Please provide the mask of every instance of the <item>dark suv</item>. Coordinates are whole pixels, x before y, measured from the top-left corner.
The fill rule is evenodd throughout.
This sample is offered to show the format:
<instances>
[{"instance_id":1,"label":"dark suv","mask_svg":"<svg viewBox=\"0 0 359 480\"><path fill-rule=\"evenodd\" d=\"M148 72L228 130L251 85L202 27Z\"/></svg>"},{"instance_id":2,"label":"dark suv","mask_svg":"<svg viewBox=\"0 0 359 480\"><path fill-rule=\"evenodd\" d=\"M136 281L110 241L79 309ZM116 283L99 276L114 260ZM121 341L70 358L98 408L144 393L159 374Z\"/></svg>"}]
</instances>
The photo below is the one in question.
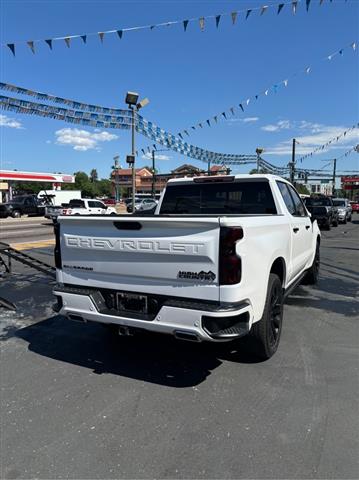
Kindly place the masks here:
<instances>
[{"instance_id":1,"label":"dark suv","mask_svg":"<svg viewBox=\"0 0 359 480\"><path fill-rule=\"evenodd\" d=\"M14 218L20 218L23 214L34 215L44 215L45 211L45 206L40 204L36 196L32 195L21 195L6 203L0 205L0 218L6 218L11 215Z\"/></svg>"},{"instance_id":2,"label":"dark suv","mask_svg":"<svg viewBox=\"0 0 359 480\"><path fill-rule=\"evenodd\" d=\"M334 206L331 198L326 196L317 196L315 197L309 197L304 199L305 204L307 209L311 214L313 219L317 220L318 226L326 228L324 229L330 230L331 226L338 227L338 209Z\"/></svg>"}]
</instances>

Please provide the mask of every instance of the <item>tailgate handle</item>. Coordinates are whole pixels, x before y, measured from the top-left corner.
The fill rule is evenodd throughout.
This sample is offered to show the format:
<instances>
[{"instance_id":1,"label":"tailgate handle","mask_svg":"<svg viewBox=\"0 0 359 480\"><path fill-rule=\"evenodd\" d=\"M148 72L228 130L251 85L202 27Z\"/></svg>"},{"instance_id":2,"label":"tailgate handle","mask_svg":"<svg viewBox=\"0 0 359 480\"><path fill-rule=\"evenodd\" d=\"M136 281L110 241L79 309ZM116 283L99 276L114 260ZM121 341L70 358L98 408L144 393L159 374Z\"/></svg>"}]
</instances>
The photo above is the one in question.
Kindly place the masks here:
<instances>
[{"instance_id":1,"label":"tailgate handle","mask_svg":"<svg viewBox=\"0 0 359 480\"><path fill-rule=\"evenodd\" d=\"M140 222L133 221L135 222L129 221L114 221L113 223L116 228L120 230L139 230L143 227L142 226Z\"/></svg>"}]
</instances>

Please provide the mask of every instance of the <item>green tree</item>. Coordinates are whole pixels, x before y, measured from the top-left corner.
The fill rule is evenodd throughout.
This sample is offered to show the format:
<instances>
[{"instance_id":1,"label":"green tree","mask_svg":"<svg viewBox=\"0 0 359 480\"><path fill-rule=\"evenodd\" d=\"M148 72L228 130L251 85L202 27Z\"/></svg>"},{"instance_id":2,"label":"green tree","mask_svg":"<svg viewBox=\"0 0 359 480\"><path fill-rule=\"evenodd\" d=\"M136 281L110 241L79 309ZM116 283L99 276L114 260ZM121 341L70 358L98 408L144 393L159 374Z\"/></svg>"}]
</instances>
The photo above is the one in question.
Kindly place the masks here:
<instances>
[{"instance_id":1,"label":"green tree","mask_svg":"<svg viewBox=\"0 0 359 480\"><path fill-rule=\"evenodd\" d=\"M94 183L98 181L98 173L96 169L94 168L93 168L90 173L90 180L93 184Z\"/></svg>"},{"instance_id":2,"label":"green tree","mask_svg":"<svg viewBox=\"0 0 359 480\"><path fill-rule=\"evenodd\" d=\"M297 183L296 186L296 190L297 190L299 194L309 195L310 193L306 186L302 184Z\"/></svg>"}]
</instances>

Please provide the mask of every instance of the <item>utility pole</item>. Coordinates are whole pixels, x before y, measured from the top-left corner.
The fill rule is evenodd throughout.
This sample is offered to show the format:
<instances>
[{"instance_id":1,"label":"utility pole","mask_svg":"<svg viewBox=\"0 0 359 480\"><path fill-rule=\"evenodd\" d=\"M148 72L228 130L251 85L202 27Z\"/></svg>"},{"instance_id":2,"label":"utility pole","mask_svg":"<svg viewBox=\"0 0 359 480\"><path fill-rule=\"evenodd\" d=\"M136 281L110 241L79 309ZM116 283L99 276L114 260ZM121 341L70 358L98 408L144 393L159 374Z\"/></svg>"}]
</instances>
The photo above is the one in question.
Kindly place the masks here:
<instances>
[{"instance_id":1,"label":"utility pole","mask_svg":"<svg viewBox=\"0 0 359 480\"><path fill-rule=\"evenodd\" d=\"M156 178L155 161L155 151L153 148L152 153L152 197L155 198L155 186Z\"/></svg>"},{"instance_id":2,"label":"utility pole","mask_svg":"<svg viewBox=\"0 0 359 480\"><path fill-rule=\"evenodd\" d=\"M135 206L136 184L136 179L135 158L135 110L138 108L133 105L131 106L130 106L132 114L131 130L132 142L132 155L133 159L132 168L132 212L135 212Z\"/></svg>"},{"instance_id":3,"label":"utility pole","mask_svg":"<svg viewBox=\"0 0 359 480\"><path fill-rule=\"evenodd\" d=\"M211 169L210 171L211 164L209 159L208 161L208 165L207 172L209 177L211 174Z\"/></svg>"},{"instance_id":4,"label":"utility pole","mask_svg":"<svg viewBox=\"0 0 359 480\"><path fill-rule=\"evenodd\" d=\"M293 138L292 149L292 160L290 163L290 181L293 185L294 184L295 172L295 156L296 140L297 139Z\"/></svg>"},{"instance_id":5,"label":"utility pole","mask_svg":"<svg viewBox=\"0 0 359 480\"><path fill-rule=\"evenodd\" d=\"M119 155L115 155L117 156L113 157L114 162L114 166L112 168L114 169L115 175L115 194L116 204L119 200L119 191L118 193L119 185L119 178L118 171L119 165L118 161L119 159Z\"/></svg>"},{"instance_id":6,"label":"utility pole","mask_svg":"<svg viewBox=\"0 0 359 480\"><path fill-rule=\"evenodd\" d=\"M335 195L335 191L336 175L336 164L337 160L336 157L333 161L333 182L332 193L334 197Z\"/></svg>"},{"instance_id":7,"label":"utility pole","mask_svg":"<svg viewBox=\"0 0 359 480\"><path fill-rule=\"evenodd\" d=\"M260 165L260 161L261 157L260 157L264 150L263 148L256 148L257 160L256 172L257 174L261 172L259 172Z\"/></svg>"}]
</instances>

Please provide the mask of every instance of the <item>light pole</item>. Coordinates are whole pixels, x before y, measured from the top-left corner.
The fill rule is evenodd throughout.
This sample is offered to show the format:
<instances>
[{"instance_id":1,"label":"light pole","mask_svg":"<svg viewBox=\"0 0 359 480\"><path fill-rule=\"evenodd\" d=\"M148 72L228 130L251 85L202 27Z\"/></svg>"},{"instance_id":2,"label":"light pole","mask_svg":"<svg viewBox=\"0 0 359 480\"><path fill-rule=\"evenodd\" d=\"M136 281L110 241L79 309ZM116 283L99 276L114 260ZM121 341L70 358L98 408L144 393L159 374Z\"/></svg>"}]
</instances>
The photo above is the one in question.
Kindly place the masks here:
<instances>
[{"instance_id":1,"label":"light pole","mask_svg":"<svg viewBox=\"0 0 359 480\"><path fill-rule=\"evenodd\" d=\"M127 92L125 102L129 107L131 111L131 155L127 155L127 162L131 165L132 163L132 211L135 211L136 180L135 158L136 154L135 149L135 129L136 115L137 111L145 106L149 103L149 100L146 98L142 100L138 103L139 94L135 92Z\"/></svg>"}]
</instances>

